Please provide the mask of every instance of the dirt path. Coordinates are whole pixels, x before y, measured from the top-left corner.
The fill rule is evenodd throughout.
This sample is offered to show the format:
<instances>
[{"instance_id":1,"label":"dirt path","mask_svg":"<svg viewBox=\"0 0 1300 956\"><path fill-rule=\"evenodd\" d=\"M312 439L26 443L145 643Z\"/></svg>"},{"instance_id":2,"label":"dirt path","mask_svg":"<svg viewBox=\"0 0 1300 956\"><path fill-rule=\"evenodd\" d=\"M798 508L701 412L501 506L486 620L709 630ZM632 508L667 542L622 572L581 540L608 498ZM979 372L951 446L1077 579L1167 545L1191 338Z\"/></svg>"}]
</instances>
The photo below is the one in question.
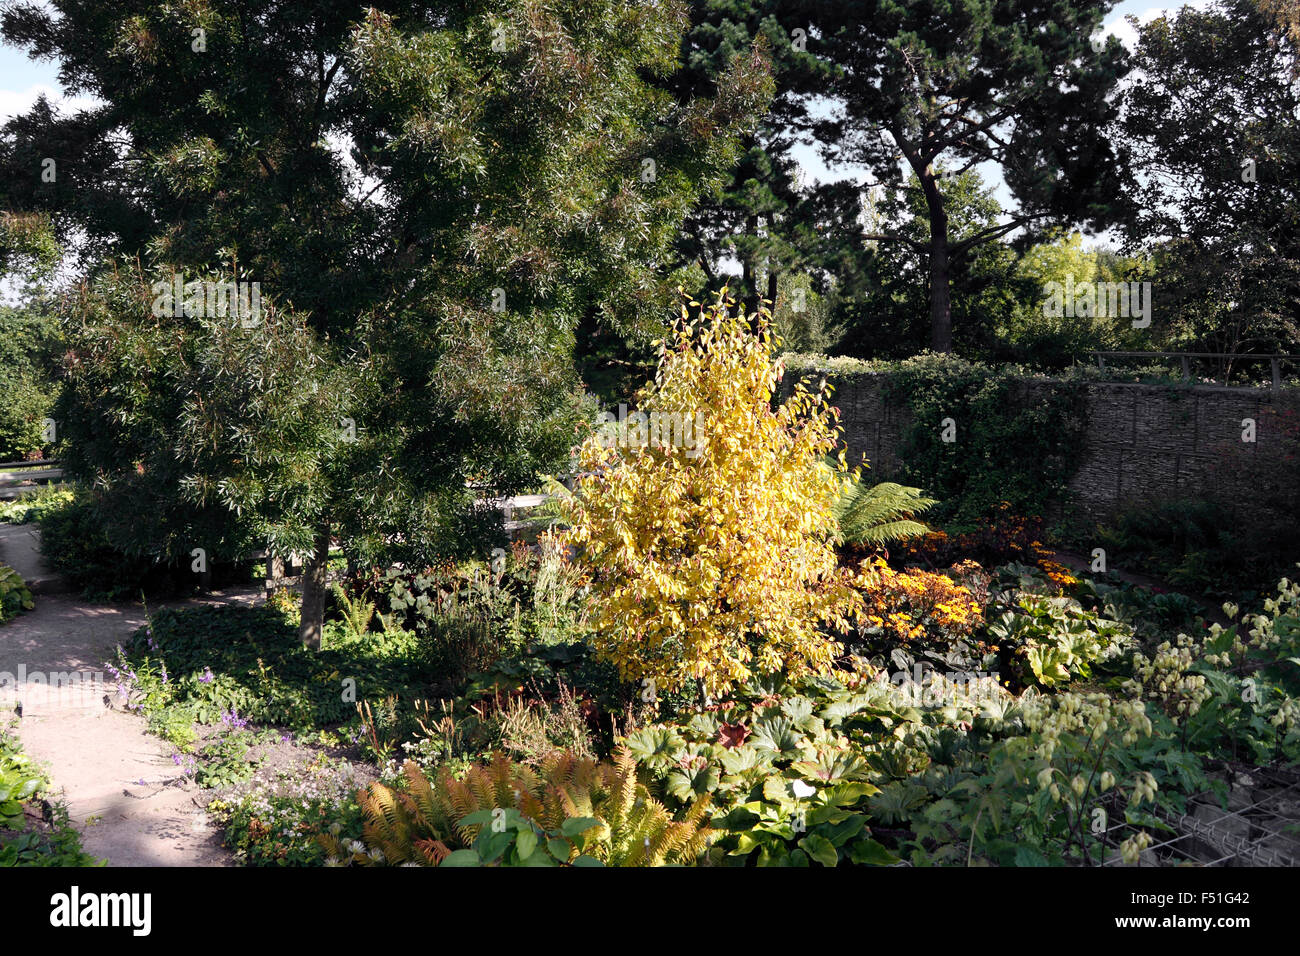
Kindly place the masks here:
<instances>
[{"instance_id":1,"label":"dirt path","mask_svg":"<svg viewBox=\"0 0 1300 956\"><path fill-rule=\"evenodd\" d=\"M73 823L82 833L85 850L115 866L220 866L233 864L203 810L195 803L196 789L178 772L162 741L147 734L143 718L106 707L105 698L115 694L115 687L102 666L115 655L115 646L145 621L144 609L134 605L90 605L74 595L46 593L37 596L35 609L0 627L0 713L8 715L20 701L23 712L17 729L26 752L47 769L57 789L61 789ZM252 603L261 590L251 589L214 593L202 601L177 603ZM17 550L12 536L0 537L0 563Z\"/></svg>"}]
</instances>

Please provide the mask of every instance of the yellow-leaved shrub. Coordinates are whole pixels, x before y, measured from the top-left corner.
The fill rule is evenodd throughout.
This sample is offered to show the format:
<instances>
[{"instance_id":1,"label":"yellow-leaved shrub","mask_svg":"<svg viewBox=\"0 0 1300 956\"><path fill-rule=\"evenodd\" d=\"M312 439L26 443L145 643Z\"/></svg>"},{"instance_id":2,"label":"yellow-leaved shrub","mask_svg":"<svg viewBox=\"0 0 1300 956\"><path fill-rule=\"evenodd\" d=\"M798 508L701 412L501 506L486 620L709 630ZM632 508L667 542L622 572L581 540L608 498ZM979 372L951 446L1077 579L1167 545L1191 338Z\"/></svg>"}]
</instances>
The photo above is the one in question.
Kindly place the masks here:
<instances>
[{"instance_id":1,"label":"yellow-leaved shrub","mask_svg":"<svg viewBox=\"0 0 1300 956\"><path fill-rule=\"evenodd\" d=\"M838 527L833 508L847 479L837 410L828 405L826 385L814 393L800 383L778 408L771 403L783 370L771 357L775 342L766 310L746 318L724 294L693 316L686 305L670 337L661 344L656 378L644 391L639 409L649 420L613 443L607 434L592 434L579 449L583 476L569 504L570 527L565 533L591 588L596 656L616 663L624 680L651 681L658 692L671 692L694 680L706 695L717 697L752 674L826 669L841 649L822 629L840 630L860 607L860 597L835 557Z\"/></svg>"}]
</instances>

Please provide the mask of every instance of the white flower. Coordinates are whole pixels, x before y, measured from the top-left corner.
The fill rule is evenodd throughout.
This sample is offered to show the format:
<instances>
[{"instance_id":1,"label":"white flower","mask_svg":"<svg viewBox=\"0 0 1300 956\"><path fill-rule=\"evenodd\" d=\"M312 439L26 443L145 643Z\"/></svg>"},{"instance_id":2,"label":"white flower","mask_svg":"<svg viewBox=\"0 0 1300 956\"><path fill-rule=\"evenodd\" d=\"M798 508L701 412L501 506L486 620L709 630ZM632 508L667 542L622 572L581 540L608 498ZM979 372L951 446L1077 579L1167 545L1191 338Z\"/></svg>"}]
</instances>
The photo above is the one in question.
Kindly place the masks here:
<instances>
[{"instance_id":1,"label":"white flower","mask_svg":"<svg viewBox=\"0 0 1300 956\"><path fill-rule=\"evenodd\" d=\"M816 788L802 781L794 781L790 786L795 797L801 799L812 796L816 792Z\"/></svg>"}]
</instances>

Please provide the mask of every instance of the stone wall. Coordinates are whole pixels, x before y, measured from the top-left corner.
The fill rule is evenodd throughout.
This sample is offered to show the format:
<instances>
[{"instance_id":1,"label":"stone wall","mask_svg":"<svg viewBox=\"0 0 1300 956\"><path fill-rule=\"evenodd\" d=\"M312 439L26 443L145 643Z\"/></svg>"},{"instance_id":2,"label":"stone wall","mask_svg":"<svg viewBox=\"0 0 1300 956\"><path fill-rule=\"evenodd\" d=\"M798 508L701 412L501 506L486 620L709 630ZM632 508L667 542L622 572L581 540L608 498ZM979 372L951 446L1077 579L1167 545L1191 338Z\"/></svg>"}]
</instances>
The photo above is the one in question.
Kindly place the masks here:
<instances>
[{"instance_id":1,"label":"stone wall","mask_svg":"<svg viewBox=\"0 0 1300 956\"><path fill-rule=\"evenodd\" d=\"M1182 497L1214 500L1247 526L1294 524L1296 503L1300 496L1300 390L1092 383L1086 386L1086 432L1070 488L1072 502L1080 513L1101 518L1123 509ZM831 373L835 403L840 409L851 461L865 454L876 477L887 478L897 474L903 437L911 422L910 410L884 401L886 372ZM1026 381L1019 400L1033 403L1051 381ZM1255 422L1255 441L1242 441L1245 419Z\"/></svg>"}]
</instances>

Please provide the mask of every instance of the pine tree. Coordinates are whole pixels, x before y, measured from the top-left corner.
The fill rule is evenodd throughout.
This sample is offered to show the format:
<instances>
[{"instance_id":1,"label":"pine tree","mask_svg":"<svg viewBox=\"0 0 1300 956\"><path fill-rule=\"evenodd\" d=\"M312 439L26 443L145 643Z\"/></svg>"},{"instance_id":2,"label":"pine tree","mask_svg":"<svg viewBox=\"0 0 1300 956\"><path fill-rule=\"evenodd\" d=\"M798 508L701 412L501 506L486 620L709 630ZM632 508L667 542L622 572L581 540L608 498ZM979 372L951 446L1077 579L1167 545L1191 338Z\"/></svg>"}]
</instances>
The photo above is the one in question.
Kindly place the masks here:
<instances>
[{"instance_id":1,"label":"pine tree","mask_svg":"<svg viewBox=\"0 0 1300 956\"><path fill-rule=\"evenodd\" d=\"M900 2L896 0L820 0L793 5L818 27L808 50L829 62L836 77L826 90L843 108L818 126L820 136L839 161L869 167L879 182L896 183L904 166L918 179L929 217L929 238L918 249L927 256L931 348L950 352L953 341L950 291L953 261L974 246L1042 222L1104 225L1117 216L1114 200L1121 191L1123 166L1106 130L1116 114L1115 89L1126 70L1124 50L1117 39L1094 47L1093 40L1113 2L1106 0L1071 2L1024 2L1020 0L976 0ZM957 174L980 163L997 163L1018 206L1005 222L958 240L951 235L941 169ZM889 232L864 238L916 244L915 239Z\"/></svg>"}]
</instances>

